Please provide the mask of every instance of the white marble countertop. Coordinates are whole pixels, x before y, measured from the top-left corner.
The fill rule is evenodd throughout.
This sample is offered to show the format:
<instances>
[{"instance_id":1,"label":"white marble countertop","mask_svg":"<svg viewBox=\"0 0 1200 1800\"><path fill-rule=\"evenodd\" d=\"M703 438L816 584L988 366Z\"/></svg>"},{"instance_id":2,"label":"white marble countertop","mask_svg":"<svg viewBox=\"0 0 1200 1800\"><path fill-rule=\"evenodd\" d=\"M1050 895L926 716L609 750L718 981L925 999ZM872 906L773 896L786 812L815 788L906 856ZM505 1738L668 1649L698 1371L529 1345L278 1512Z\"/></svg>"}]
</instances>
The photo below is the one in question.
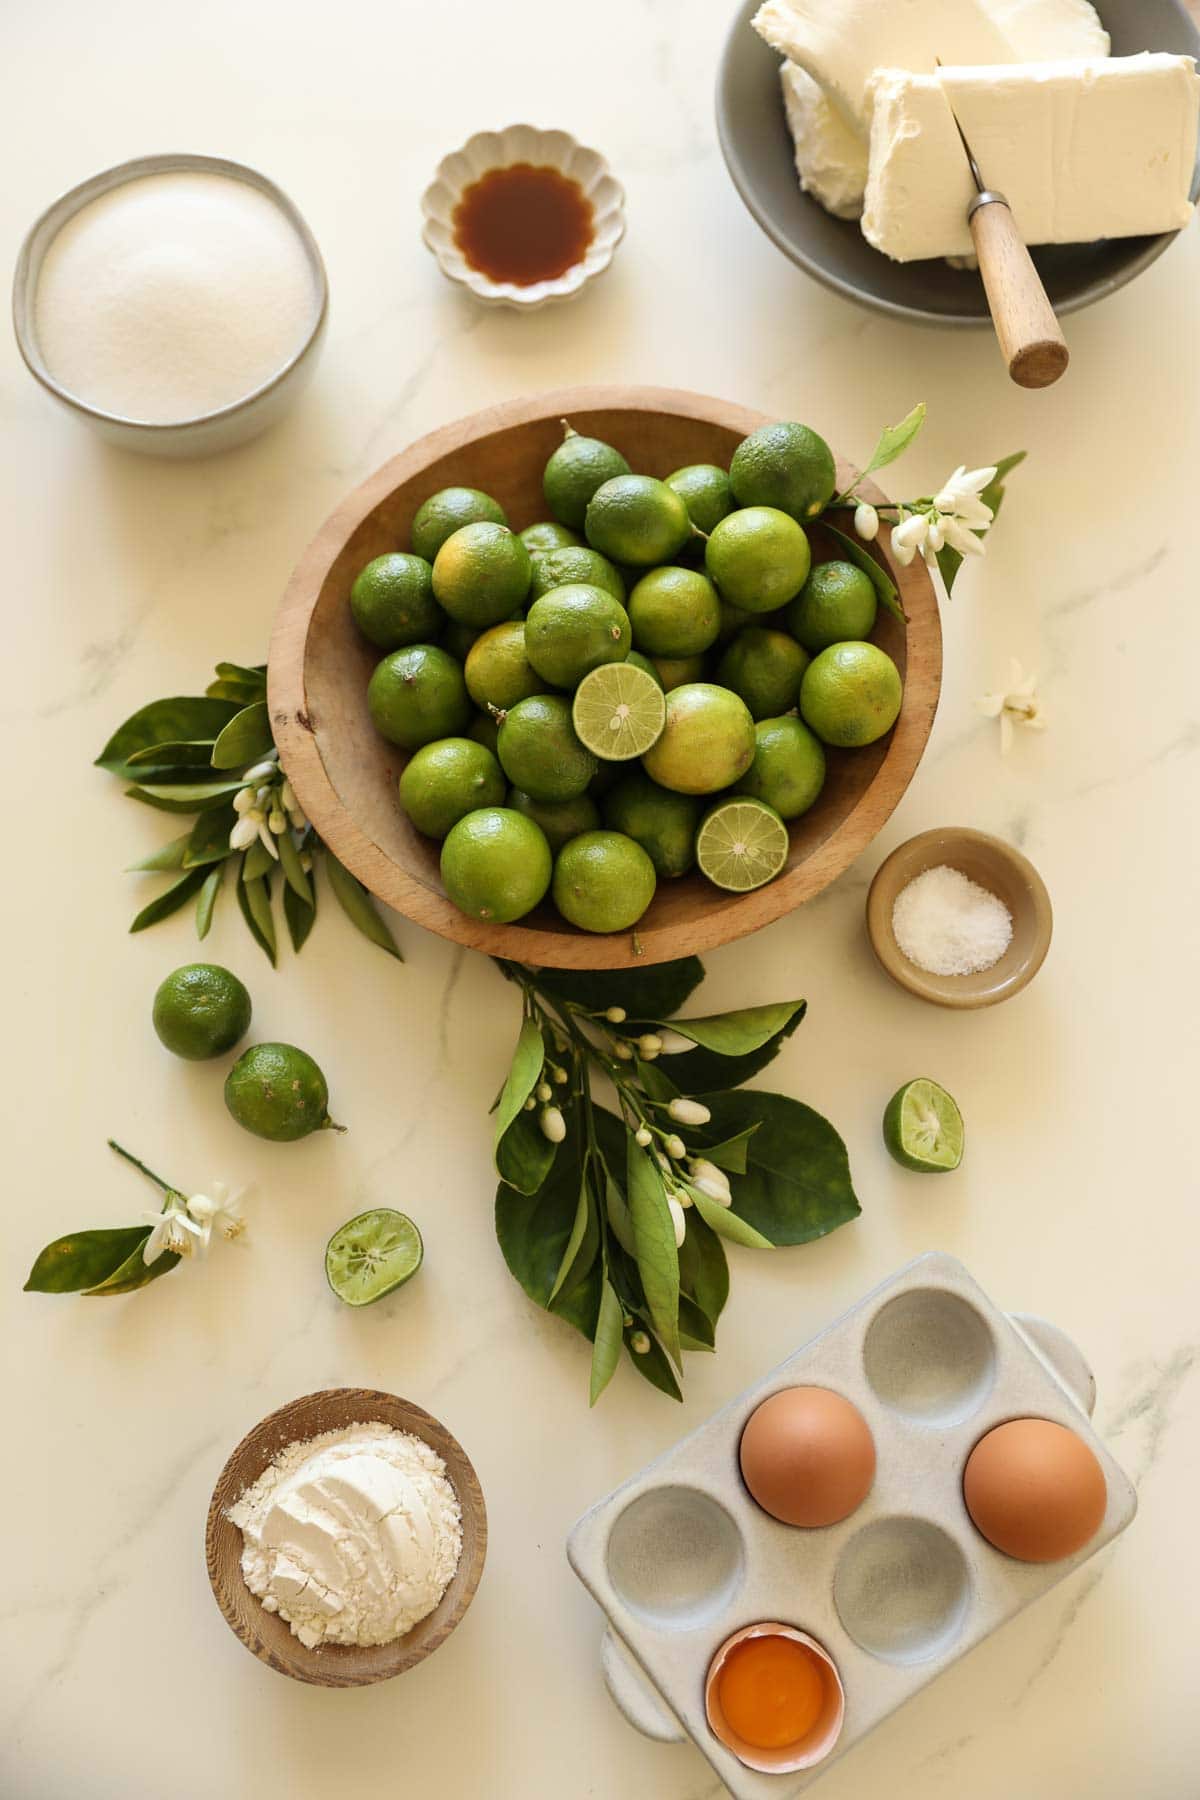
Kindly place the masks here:
<instances>
[{"instance_id":1,"label":"white marble countertop","mask_svg":"<svg viewBox=\"0 0 1200 1800\"><path fill-rule=\"evenodd\" d=\"M851 308L803 278L760 235L727 182L714 140L711 85L730 0L612 0L601 9L519 0L506 7L211 0L203 8L62 3L6 17L0 262L47 199L100 166L160 147L208 149L260 165L296 197L326 251L334 304L318 382L283 427L244 450L200 465L162 466L107 450L36 391L7 340L0 349L7 634L0 676L6 766L4 1367L8 1370L0 1790L16 1800L316 1800L330 1794L700 1800L719 1791L697 1752L645 1743L612 1711L598 1676L599 1617L562 1555L575 1516L913 1253L936 1246L961 1256L999 1304L1052 1315L1087 1349L1099 1379L1098 1425L1140 1486L1141 1515L1124 1540L960 1664L828 1775L821 1800L1190 1799L1197 1791L1195 1484L1200 1475L1195 1099L1196 469L1200 464L1200 243L1194 230L1129 290L1070 322L1073 364L1061 387L1033 396L1011 387L988 337L912 330ZM946 615L946 682L933 742L909 794L872 850L815 905L708 962L710 1008L799 991L811 1007L770 1081L825 1110L847 1139L863 1217L822 1244L766 1259L739 1252L717 1358L691 1359L682 1409L622 1374L590 1417L582 1342L525 1302L494 1245L487 1110L517 1027L514 997L486 962L399 922L407 965L390 965L329 913L298 963L272 974L229 907L206 948L250 982L259 1027L314 1050L351 1133L277 1149L242 1135L220 1106L219 1072L167 1057L150 1032L149 1000L163 972L197 953L186 917L130 938L138 882L120 871L167 831L88 764L115 723L153 694L197 690L217 657L259 660L284 579L309 536L346 489L418 434L493 399L605 378L692 387L814 423L851 457L923 397L930 423L905 468L916 492L953 466L1028 447L987 561L967 569ZM440 1654L401 1681L351 1693L301 1688L260 1667L235 1641L210 1599L201 1548L207 1497L226 1453L255 1419L300 1392L345 1382L405 1393L443 1418L476 1460L491 1511L489 1566L468 1620ZM611 274L570 307L529 318L479 310L443 282L418 240L417 196L437 158L476 128L522 116L566 124L607 151L628 188L629 234ZM1026 995L988 1014L953 1016L906 998L875 969L862 932L863 892L884 852L917 829L969 822L1020 842L1049 882L1058 922L1050 961ZM104 1307L19 1293L34 1251L62 1230L134 1217L145 1196L103 1147L112 1132L187 1186L221 1172L256 1184L250 1246ZM357 1316L327 1293L319 1253L333 1224L371 1203L400 1203L425 1230L427 1265L413 1288ZM891 1165L878 1138L881 1106L915 1073L944 1078L965 1109L970 1151L958 1176L926 1184ZM1050 729L1000 758L995 727L972 709L1014 656L1040 671Z\"/></svg>"}]
</instances>

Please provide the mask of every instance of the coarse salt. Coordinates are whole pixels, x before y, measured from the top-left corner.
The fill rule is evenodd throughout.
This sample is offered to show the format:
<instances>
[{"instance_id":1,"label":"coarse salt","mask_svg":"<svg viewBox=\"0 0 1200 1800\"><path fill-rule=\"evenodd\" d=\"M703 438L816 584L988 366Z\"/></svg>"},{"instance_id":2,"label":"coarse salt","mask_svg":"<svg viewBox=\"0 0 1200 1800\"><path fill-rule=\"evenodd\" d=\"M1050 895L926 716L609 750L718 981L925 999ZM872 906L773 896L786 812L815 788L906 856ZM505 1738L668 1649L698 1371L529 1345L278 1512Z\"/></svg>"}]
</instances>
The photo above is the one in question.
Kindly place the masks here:
<instances>
[{"instance_id":1,"label":"coarse salt","mask_svg":"<svg viewBox=\"0 0 1200 1800\"><path fill-rule=\"evenodd\" d=\"M292 222L268 195L240 180L216 174L179 172L147 176L119 185L93 200L64 224L49 246L38 276L35 321L37 343L51 376L79 400L127 419L153 424L180 423L234 404L264 385L290 362L311 332L320 305L318 286L303 243Z\"/></svg>"},{"instance_id":2,"label":"coarse salt","mask_svg":"<svg viewBox=\"0 0 1200 1800\"><path fill-rule=\"evenodd\" d=\"M944 976L974 974L990 969L1007 951L1013 936L1012 917L1004 901L951 866L941 865L925 871L908 883L895 900L892 917L893 933L903 954L925 972Z\"/></svg>"}]
</instances>

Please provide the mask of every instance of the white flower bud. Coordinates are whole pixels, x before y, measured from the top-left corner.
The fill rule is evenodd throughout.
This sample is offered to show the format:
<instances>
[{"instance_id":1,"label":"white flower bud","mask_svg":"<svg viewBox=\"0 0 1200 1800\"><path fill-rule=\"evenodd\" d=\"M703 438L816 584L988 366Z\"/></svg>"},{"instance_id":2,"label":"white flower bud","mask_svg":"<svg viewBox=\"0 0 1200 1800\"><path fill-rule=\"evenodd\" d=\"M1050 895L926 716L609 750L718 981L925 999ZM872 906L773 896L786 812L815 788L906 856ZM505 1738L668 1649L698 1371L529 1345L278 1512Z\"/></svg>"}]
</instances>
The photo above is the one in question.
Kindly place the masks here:
<instances>
[{"instance_id":1,"label":"white flower bud","mask_svg":"<svg viewBox=\"0 0 1200 1800\"><path fill-rule=\"evenodd\" d=\"M644 1355L648 1353L651 1346L650 1339L647 1333L643 1331L637 1331L632 1334L629 1341L630 1347L635 1354Z\"/></svg>"},{"instance_id":2,"label":"white flower bud","mask_svg":"<svg viewBox=\"0 0 1200 1800\"><path fill-rule=\"evenodd\" d=\"M662 1050L662 1038L656 1033L645 1033L637 1040L638 1052L643 1058L650 1059L658 1056Z\"/></svg>"},{"instance_id":3,"label":"white flower bud","mask_svg":"<svg viewBox=\"0 0 1200 1800\"><path fill-rule=\"evenodd\" d=\"M280 789L280 799L283 806L290 811L297 807L296 797L289 781L285 776Z\"/></svg>"},{"instance_id":4,"label":"white flower bud","mask_svg":"<svg viewBox=\"0 0 1200 1800\"><path fill-rule=\"evenodd\" d=\"M687 1152L686 1144L676 1133L666 1137L665 1144L666 1153L672 1158L678 1160L683 1158Z\"/></svg>"},{"instance_id":5,"label":"white flower bud","mask_svg":"<svg viewBox=\"0 0 1200 1800\"><path fill-rule=\"evenodd\" d=\"M853 522L856 534L865 541L871 541L876 538L879 528L879 516L875 507L866 501L860 501L855 509Z\"/></svg>"},{"instance_id":6,"label":"white flower bud","mask_svg":"<svg viewBox=\"0 0 1200 1800\"><path fill-rule=\"evenodd\" d=\"M259 822L257 828L259 840L268 851L273 860L278 861L279 854L275 844L273 836L264 822Z\"/></svg>"},{"instance_id":7,"label":"white flower bud","mask_svg":"<svg viewBox=\"0 0 1200 1800\"><path fill-rule=\"evenodd\" d=\"M542 1133L552 1144L562 1143L566 1136L566 1124L562 1113L556 1106L545 1106L540 1114L539 1122Z\"/></svg>"},{"instance_id":8,"label":"white flower bud","mask_svg":"<svg viewBox=\"0 0 1200 1800\"><path fill-rule=\"evenodd\" d=\"M638 1145L643 1148L649 1147L652 1142L652 1134L649 1129L643 1126L638 1129L635 1134L635 1140Z\"/></svg>"},{"instance_id":9,"label":"white flower bud","mask_svg":"<svg viewBox=\"0 0 1200 1800\"><path fill-rule=\"evenodd\" d=\"M632 1315L627 1312L623 1312L622 1317L622 1324L624 1329L631 1327L633 1323Z\"/></svg>"},{"instance_id":10,"label":"white flower bud","mask_svg":"<svg viewBox=\"0 0 1200 1800\"><path fill-rule=\"evenodd\" d=\"M523 1102L523 1110L530 1112L535 1110L536 1102L534 1098L530 1096Z\"/></svg>"},{"instance_id":11,"label":"white flower bud","mask_svg":"<svg viewBox=\"0 0 1200 1800\"><path fill-rule=\"evenodd\" d=\"M271 784L266 784L258 786L257 793L257 800L260 806L266 807L271 804L274 792L273 788Z\"/></svg>"},{"instance_id":12,"label":"white flower bud","mask_svg":"<svg viewBox=\"0 0 1200 1800\"><path fill-rule=\"evenodd\" d=\"M654 1155L655 1160L661 1170L667 1173L671 1173L671 1164L667 1157L661 1151L655 1150Z\"/></svg>"},{"instance_id":13,"label":"white flower bud","mask_svg":"<svg viewBox=\"0 0 1200 1800\"><path fill-rule=\"evenodd\" d=\"M618 1060L628 1062L634 1060L634 1049L626 1040L618 1040L613 1045L614 1053Z\"/></svg>"},{"instance_id":14,"label":"white flower bud","mask_svg":"<svg viewBox=\"0 0 1200 1800\"><path fill-rule=\"evenodd\" d=\"M679 1190L675 1196L680 1206L686 1209L693 1206L693 1200L691 1194L684 1188Z\"/></svg>"},{"instance_id":15,"label":"white flower bud","mask_svg":"<svg viewBox=\"0 0 1200 1800\"><path fill-rule=\"evenodd\" d=\"M727 1208L731 1207L732 1197L728 1187L721 1188L715 1183L706 1178L692 1176L691 1184L697 1191L717 1204Z\"/></svg>"},{"instance_id":16,"label":"white flower bud","mask_svg":"<svg viewBox=\"0 0 1200 1800\"><path fill-rule=\"evenodd\" d=\"M728 1203L730 1187L726 1173L718 1166L703 1157L692 1158L689 1164L689 1172L698 1188L702 1183L707 1183L708 1187L701 1187L701 1191L707 1193L710 1189L715 1190L716 1194L722 1194L727 1198L722 1203Z\"/></svg>"},{"instance_id":17,"label":"white flower bud","mask_svg":"<svg viewBox=\"0 0 1200 1800\"><path fill-rule=\"evenodd\" d=\"M665 1055L678 1054L693 1050L697 1047L694 1042L678 1032L666 1027L657 1034L660 1041L660 1052Z\"/></svg>"},{"instance_id":18,"label":"white flower bud","mask_svg":"<svg viewBox=\"0 0 1200 1800\"><path fill-rule=\"evenodd\" d=\"M245 814L255 805L255 794L248 788L243 788L234 796L233 804L235 810L240 816Z\"/></svg>"},{"instance_id":19,"label":"white flower bud","mask_svg":"<svg viewBox=\"0 0 1200 1800\"><path fill-rule=\"evenodd\" d=\"M676 1248L682 1247L686 1232L686 1221L683 1209L679 1202L673 1198L668 1198L668 1207L674 1229Z\"/></svg>"},{"instance_id":20,"label":"white flower bud","mask_svg":"<svg viewBox=\"0 0 1200 1800\"><path fill-rule=\"evenodd\" d=\"M231 831L229 842L231 851L244 851L258 839L258 827L253 818L247 816L239 818Z\"/></svg>"},{"instance_id":21,"label":"white flower bud","mask_svg":"<svg viewBox=\"0 0 1200 1800\"><path fill-rule=\"evenodd\" d=\"M552 1073L553 1081L557 1084L566 1084L569 1078L567 1070L561 1066L556 1065L553 1069Z\"/></svg>"},{"instance_id":22,"label":"white flower bud","mask_svg":"<svg viewBox=\"0 0 1200 1800\"><path fill-rule=\"evenodd\" d=\"M625 1022L627 1016L626 1009L620 1006L611 1006L605 1010L604 1016L607 1022L614 1024L619 1024Z\"/></svg>"},{"instance_id":23,"label":"white flower bud","mask_svg":"<svg viewBox=\"0 0 1200 1800\"><path fill-rule=\"evenodd\" d=\"M285 815L281 810L275 809L270 813L268 821L269 829L274 836L281 836L287 828L287 820Z\"/></svg>"},{"instance_id":24,"label":"white flower bud","mask_svg":"<svg viewBox=\"0 0 1200 1800\"><path fill-rule=\"evenodd\" d=\"M313 866L313 859L311 853L306 850L301 852L299 857L300 865L305 873L311 873Z\"/></svg>"},{"instance_id":25,"label":"white flower bud","mask_svg":"<svg viewBox=\"0 0 1200 1800\"><path fill-rule=\"evenodd\" d=\"M536 1092L536 1099L544 1104L550 1102L553 1097L551 1086L544 1080L537 1085Z\"/></svg>"},{"instance_id":26,"label":"white flower bud","mask_svg":"<svg viewBox=\"0 0 1200 1800\"><path fill-rule=\"evenodd\" d=\"M274 777L278 772L277 762L274 757L262 760L247 770L243 778L247 782L259 782L268 777Z\"/></svg>"},{"instance_id":27,"label":"white flower bud","mask_svg":"<svg viewBox=\"0 0 1200 1800\"><path fill-rule=\"evenodd\" d=\"M691 1125L705 1125L711 1120L710 1110L700 1102L685 1098L675 1098L670 1101L667 1111L676 1122Z\"/></svg>"}]
</instances>

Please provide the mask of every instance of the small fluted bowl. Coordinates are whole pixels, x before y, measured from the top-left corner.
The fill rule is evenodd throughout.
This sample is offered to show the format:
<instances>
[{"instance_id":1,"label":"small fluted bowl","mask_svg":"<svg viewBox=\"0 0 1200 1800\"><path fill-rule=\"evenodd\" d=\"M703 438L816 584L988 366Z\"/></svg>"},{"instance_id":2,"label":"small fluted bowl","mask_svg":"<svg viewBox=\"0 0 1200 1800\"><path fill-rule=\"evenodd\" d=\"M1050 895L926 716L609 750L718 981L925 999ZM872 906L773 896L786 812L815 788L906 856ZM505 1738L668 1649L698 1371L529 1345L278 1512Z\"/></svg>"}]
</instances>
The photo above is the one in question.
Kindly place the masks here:
<instances>
[{"instance_id":1,"label":"small fluted bowl","mask_svg":"<svg viewBox=\"0 0 1200 1800\"><path fill-rule=\"evenodd\" d=\"M496 132L480 132L440 162L433 181L422 196L423 238L447 278L467 288L480 302L528 310L571 298L609 266L625 231L624 192L603 157L562 130L544 130L520 123ZM523 163L553 168L578 183L593 207L594 233L582 259L557 277L525 286L496 281L470 265L455 242L454 213L465 191L490 171Z\"/></svg>"}]
</instances>

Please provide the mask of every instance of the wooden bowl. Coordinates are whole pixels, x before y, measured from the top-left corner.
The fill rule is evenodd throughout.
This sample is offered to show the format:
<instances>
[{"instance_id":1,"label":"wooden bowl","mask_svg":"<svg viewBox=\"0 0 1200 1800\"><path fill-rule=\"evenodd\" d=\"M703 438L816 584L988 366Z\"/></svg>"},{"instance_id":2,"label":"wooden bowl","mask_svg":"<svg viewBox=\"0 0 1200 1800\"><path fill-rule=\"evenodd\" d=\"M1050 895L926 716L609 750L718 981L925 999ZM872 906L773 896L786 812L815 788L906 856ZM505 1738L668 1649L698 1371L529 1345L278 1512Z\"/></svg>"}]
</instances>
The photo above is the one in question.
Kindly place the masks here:
<instances>
[{"instance_id":1,"label":"wooden bowl","mask_svg":"<svg viewBox=\"0 0 1200 1800\"><path fill-rule=\"evenodd\" d=\"M447 898L439 874L439 845L415 832L399 808L395 787L406 756L376 734L368 715L365 688L380 653L359 637L347 601L356 572L373 557L408 544L411 519L424 498L448 484L474 485L496 496L517 530L545 516L541 470L561 438L561 418L621 448L636 469L662 477L686 463L728 463L739 440L767 421L766 416L716 399L671 390L603 387L572 389L498 406L432 433L389 462L347 498L316 535L291 578L274 625L267 694L280 757L302 806L329 847L373 893L400 913L445 937L496 956L542 966L604 968L645 965L715 948L770 924L822 890L858 856L893 812L916 768L932 727L941 682L941 634L934 587L919 557L906 570L893 563L883 541L878 550L900 590L907 628L881 610L874 640L894 658L905 680L904 702L898 721L886 738L864 750L829 752L827 784L817 804L792 826L789 862L776 881L743 897L720 892L697 874L663 883L635 931L603 937L577 931L546 903L515 925L487 925L465 916ZM812 528L815 556L839 555L835 543ZM854 471L839 463L839 486L848 484ZM883 496L869 482L863 491L878 502Z\"/></svg>"},{"instance_id":2,"label":"wooden bowl","mask_svg":"<svg viewBox=\"0 0 1200 1800\"><path fill-rule=\"evenodd\" d=\"M295 1679L321 1686L350 1687L385 1680L415 1667L442 1644L462 1619L480 1582L486 1553L487 1527L483 1495L473 1467L459 1443L436 1419L409 1401L380 1391L343 1388L314 1392L278 1409L256 1425L231 1454L214 1487L206 1525L206 1557L210 1583L221 1611L239 1640L268 1666ZM384 1645L365 1647L331 1644L307 1648L277 1614L267 1612L245 1584L241 1571L242 1533L225 1515L286 1445L358 1423L378 1422L421 1438L441 1456L462 1508L462 1551L457 1569L438 1606L404 1636Z\"/></svg>"},{"instance_id":3,"label":"wooden bowl","mask_svg":"<svg viewBox=\"0 0 1200 1800\"><path fill-rule=\"evenodd\" d=\"M869 938L878 961L892 979L918 997L952 1009L972 1009L996 1004L1020 991L1032 980L1045 959L1052 937L1052 910L1048 892L1037 870L1022 853L999 838L969 828L942 827L919 834L896 848L878 869L867 896L866 919ZM907 884L929 869L943 865L953 867L1003 900L1012 917L1013 937L1005 954L990 968L973 974L945 976L925 972L906 957L897 944L892 925L894 901Z\"/></svg>"}]
</instances>

